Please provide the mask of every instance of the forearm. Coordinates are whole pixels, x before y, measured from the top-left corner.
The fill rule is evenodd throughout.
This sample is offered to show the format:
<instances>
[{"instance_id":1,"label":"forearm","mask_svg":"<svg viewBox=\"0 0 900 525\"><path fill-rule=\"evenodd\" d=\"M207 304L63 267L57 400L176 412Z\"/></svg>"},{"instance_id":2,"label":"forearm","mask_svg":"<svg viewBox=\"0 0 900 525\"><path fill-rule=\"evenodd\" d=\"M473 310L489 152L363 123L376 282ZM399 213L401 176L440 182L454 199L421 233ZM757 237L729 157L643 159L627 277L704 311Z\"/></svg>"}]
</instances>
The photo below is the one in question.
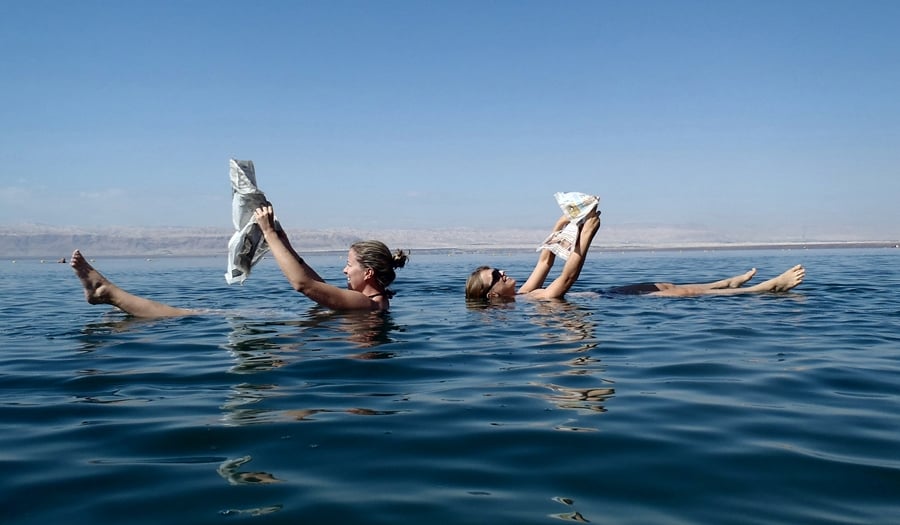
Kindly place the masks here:
<instances>
[{"instance_id":1,"label":"forearm","mask_svg":"<svg viewBox=\"0 0 900 525\"><path fill-rule=\"evenodd\" d=\"M278 237L293 256L298 259L302 259L296 251L295 251L290 243L286 233L283 229L276 230Z\"/></svg>"},{"instance_id":2,"label":"forearm","mask_svg":"<svg viewBox=\"0 0 900 525\"><path fill-rule=\"evenodd\" d=\"M322 278L300 257L292 247L283 231L267 230L264 235L271 252L283 273L293 288L298 291L304 292L312 282L325 282Z\"/></svg>"},{"instance_id":3,"label":"forearm","mask_svg":"<svg viewBox=\"0 0 900 525\"><path fill-rule=\"evenodd\" d=\"M525 283L518 290L519 293L528 293L536 289L541 288L555 262L555 254L549 250L545 249L540 252L535 266L531 274Z\"/></svg>"},{"instance_id":4,"label":"forearm","mask_svg":"<svg viewBox=\"0 0 900 525\"><path fill-rule=\"evenodd\" d=\"M531 274L525 283L518 290L519 293L528 293L542 287L554 264L556 256L551 250L545 249L541 251L535 266ZM570 221L567 215L565 213L557 219L550 234L555 233L563 229Z\"/></svg>"},{"instance_id":5,"label":"forearm","mask_svg":"<svg viewBox=\"0 0 900 525\"><path fill-rule=\"evenodd\" d=\"M546 292L548 297L562 297L574 284L578 278L585 262L587 254L594 237L598 230L600 223L599 216L595 213L588 216L582 224L579 230L574 249L570 254L563 268L559 277L548 287Z\"/></svg>"},{"instance_id":6,"label":"forearm","mask_svg":"<svg viewBox=\"0 0 900 525\"><path fill-rule=\"evenodd\" d=\"M595 212L587 216L579 232L578 242L576 246L576 251L579 251L585 258L600 225L600 218L598 213Z\"/></svg>"}]
</instances>

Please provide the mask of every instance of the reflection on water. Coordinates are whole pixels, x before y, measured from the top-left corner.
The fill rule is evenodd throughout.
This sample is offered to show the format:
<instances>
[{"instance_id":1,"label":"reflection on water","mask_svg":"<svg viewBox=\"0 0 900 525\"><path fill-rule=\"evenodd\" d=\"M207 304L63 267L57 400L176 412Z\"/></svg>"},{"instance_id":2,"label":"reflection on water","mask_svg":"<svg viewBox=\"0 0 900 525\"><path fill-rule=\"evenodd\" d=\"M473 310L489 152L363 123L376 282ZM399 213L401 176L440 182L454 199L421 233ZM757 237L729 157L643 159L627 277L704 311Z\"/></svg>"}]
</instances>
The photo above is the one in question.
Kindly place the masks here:
<instances>
[{"instance_id":1,"label":"reflection on water","mask_svg":"<svg viewBox=\"0 0 900 525\"><path fill-rule=\"evenodd\" d=\"M268 398L278 395L278 386L269 384L240 383L232 387L225 402L221 407L224 412L224 420L232 424L242 424L259 423L272 420L274 415L272 410L263 408L253 408L254 405L263 401Z\"/></svg>"},{"instance_id":2,"label":"reflection on water","mask_svg":"<svg viewBox=\"0 0 900 525\"><path fill-rule=\"evenodd\" d=\"M587 420L574 418L589 417L607 412L607 403L615 396L614 381L599 375L607 373L596 352L599 344L595 309L568 300L536 301L521 298L517 300L469 301L466 305L468 311L487 327L501 327L519 322L528 324L531 329L508 335L524 345L518 352L533 357L506 369L524 371L539 370L539 377L554 378L546 382L529 382L533 386L539 387L545 391L536 395L560 409L573 410L579 413L564 423L556 422L555 429L566 431L591 431L598 428ZM559 514L554 517L576 520L584 519L578 512Z\"/></svg>"},{"instance_id":3,"label":"reflection on water","mask_svg":"<svg viewBox=\"0 0 900 525\"><path fill-rule=\"evenodd\" d=\"M677 278L713 274L738 266L765 263L765 272L802 262L811 270L800 292L785 295L659 300L640 296L597 300L574 295L561 302L517 301L473 307L464 302L460 279L473 266L457 257L407 268L398 284L402 291L389 316L336 314L309 306L284 289L281 271L269 260L273 286L266 286L264 265L248 287L224 288L219 260L194 271L134 272L136 285L151 291L163 281L180 283L168 297L222 307L220 312L176 319L144 320L85 304L77 283L40 272L3 279L11 295L29 289L28 300L3 305L0 432L6 463L1 522L19 525L118 523L220 524L226 519L264 523L512 523L534 525L557 522L728 523L733 521L776 523L886 523L897 514L897 402L898 255L792 252L779 254L601 255L585 271L579 286L593 289L678 270ZM266 307L241 308L262 296ZM340 254L335 273L346 263Z\"/></svg>"},{"instance_id":4,"label":"reflection on water","mask_svg":"<svg viewBox=\"0 0 900 525\"><path fill-rule=\"evenodd\" d=\"M593 367L599 366L600 360L589 355L580 355L566 362L566 364L573 368L565 372L572 375L583 375L592 374L595 370Z\"/></svg>"},{"instance_id":5,"label":"reflection on water","mask_svg":"<svg viewBox=\"0 0 900 525\"><path fill-rule=\"evenodd\" d=\"M102 335L127 332L135 329L171 322L173 318L160 318L160 319L136 317L131 316L117 310L102 315L102 320L87 323L83 328L82 333L86 335Z\"/></svg>"},{"instance_id":6,"label":"reflection on water","mask_svg":"<svg viewBox=\"0 0 900 525\"><path fill-rule=\"evenodd\" d=\"M312 421L317 414L340 413L364 416L392 415L401 412L397 410L384 410L356 407L343 409L323 408L249 408L245 405L265 401L265 397L257 394L257 387L253 385L242 385L241 388L236 388L230 392L228 402L221 407L224 411L223 420L229 424L246 425L290 421ZM297 397L297 393L293 392L293 397ZM272 396L278 395L270 392ZM272 387L273 392L277 387Z\"/></svg>"},{"instance_id":7,"label":"reflection on water","mask_svg":"<svg viewBox=\"0 0 900 525\"><path fill-rule=\"evenodd\" d=\"M255 517L275 513L280 511L283 509L283 505L273 505L275 506L271 506L243 509L229 509L221 511L220 514L224 516L248 516Z\"/></svg>"},{"instance_id":8,"label":"reflection on water","mask_svg":"<svg viewBox=\"0 0 900 525\"><path fill-rule=\"evenodd\" d=\"M231 329L226 347L234 355L236 362L231 371L238 373L248 373L269 370L332 348L345 348L347 341L360 348L369 348L392 342L390 334L401 329L391 319L389 314L345 312L341 313L315 307L303 319L261 321L235 317L228 318ZM393 352L371 350L345 356L360 359L383 359L393 357Z\"/></svg>"},{"instance_id":9,"label":"reflection on water","mask_svg":"<svg viewBox=\"0 0 900 525\"><path fill-rule=\"evenodd\" d=\"M550 516L554 518L566 521L572 521L588 523L591 520L586 519L579 511L575 510L568 511L570 512L551 514ZM574 500L570 498L560 497L555 497L551 499L556 502L570 507L574 507Z\"/></svg>"},{"instance_id":10,"label":"reflection on water","mask_svg":"<svg viewBox=\"0 0 900 525\"><path fill-rule=\"evenodd\" d=\"M221 511L222 516L238 516L245 515L253 517L260 516L268 514L272 514L279 511L283 508L280 504L275 506L271 506L247 509L229 509Z\"/></svg>"},{"instance_id":11,"label":"reflection on water","mask_svg":"<svg viewBox=\"0 0 900 525\"><path fill-rule=\"evenodd\" d=\"M328 340L337 337L340 342L350 342L361 348L368 348L392 342L391 332L400 330L399 326L393 322L390 313L368 312L337 312L319 307L313 307L304 318L286 322L286 325L296 327L305 332L311 332L318 338Z\"/></svg>"},{"instance_id":12,"label":"reflection on water","mask_svg":"<svg viewBox=\"0 0 900 525\"><path fill-rule=\"evenodd\" d=\"M285 320L252 320L236 317L227 319L231 328L226 346L235 361L229 372L245 375L266 373L278 368L311 360L341 359L380 360L394 358L395 352L372 349L392 342L392 333L402 330L388 314L364 312L336 312L313 306L304 318ZM304 390L296 385L284 390L279 384L243 381L231 387L227 400L221 407L225 413L223 419L232 424L245 425L276 421L309 421L315 414L340 412L357 415L388 415L396 412L355 406L348 408L298 407L271 406L277 397L304 398ZM347 346L366 349L362 352L346 353ZM291 399L281 399L279 403L292 403ZM296 375L290 377L266 375L292 380ZM320 386L304 382L305 387Z\"/></svg>"},{"instance_id":13,"label":"reflection on water","mask_svg":"<svg viewBox=\"0 0 900 525\"><path fill-rule=\"evenodd\" d=\"M306 420L312 420L314 415L322 413L343 413L355 415L369 416L384 415L392 415L401 412L394 410L377 410L362 408L350 408L345 410L325 409L310 409L288 410L284 411L284 414L293 420L299 421Z\"/></svg>"},{"instance_id":14,"label":"reflection on water","mask_svg":"<svg viewBox=\"0 0 900 525\"><path fill-rule=\"evenodd\" d=\"M571 409L587 410L595 412L607 412L604 403L615 394L614 388L592 388L582 389L570 388L552 384L540 385L552 390L551 394L547 395L547 399L554 403L558 408Z\"/></svg>"},{"instance_id":15,"label":"reflection on water","mask_svg":"<svg viewBox=\"0 0 900 525\"><path fill-rule=\"evenodd\" d=\"M596 375L605 371L600 359L591 352L598 348L594 312L579 304L563 300L550 301L528 301L527 307L534 310L528 316L528 322L537 328L536 335L540 338L539 351L547 354L555 360L551 371L541 375L562 379L569 378L578 383L590 381L590 386L561 384L554 382L535 384L550 392L541 396L558 408L596 414L606 413L606 403L615 395L615 390L609 385L615 381ZM597 430L592 426L558 425L558 430ZM581 516L577 512L554 516L577 520ZM573 356L568 359L558 360L565 355Z\"/></svg>"},{"instance_id":16,"label":"reflection on water","mask_svg":"<svg viewBox=\"0 0 900 525\"><path fill-rule=\"evenodd\" d=\"M277 483L281 481L271 474L267 472L259 471L242 471L238 469L252 460L251 456L248 455L235 459L228 460L219 465L217 471L221 477L225 479L230 485L259 484Z\"/></svg>"},{"instance_id":17,"label":"reflection on water","mask_svg":"<svg viewBox=\"0 0 900 525\"><path fill-rule=\"evenodd\" d=\"M548 342L558 342L562 343L583 342L579 346L569 349L572 352L585 352L597 347L595 332L595 322L592 317L593 313L580 305L563 300L553 301L534 301L534 308L537 315L530 321L547 329L543 335Z\"/></svg>"},{"instance_id":18,"label":"reflection on water","mask_svg":"<svg viewBox=\"0 0 900 525\"><path fill-rule=\"evenodd\" d=\"M173 321L169 319L152 319L132 317L117 313L109 313L104 316L104 320L86 323L80 330L80 351L91 352L108 346L112 343L106 336L114 335L127 334L138 329L146 328L152 330L154 326Z\"/></svg>"}]
</instances>

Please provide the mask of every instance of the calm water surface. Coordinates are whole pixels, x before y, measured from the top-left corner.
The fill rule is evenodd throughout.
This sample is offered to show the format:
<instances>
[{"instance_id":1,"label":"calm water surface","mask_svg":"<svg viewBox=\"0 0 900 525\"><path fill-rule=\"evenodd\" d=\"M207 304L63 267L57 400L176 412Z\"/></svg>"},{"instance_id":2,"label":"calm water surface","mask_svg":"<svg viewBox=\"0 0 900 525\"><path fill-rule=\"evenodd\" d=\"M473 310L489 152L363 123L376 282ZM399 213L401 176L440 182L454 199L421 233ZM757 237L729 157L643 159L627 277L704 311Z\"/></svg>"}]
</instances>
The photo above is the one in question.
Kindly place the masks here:
<instances>
[{"instance_id":1,"label":"calm water surface","mask_svg":"<svg viewBox=\"0 0 900 525\"><path fill-rule=\"evenodd\" d=\"M0 463L0 524L436 523L468 524L585 522L614 524L763 523L900 523L900 249L591 254L576 291L651 280L707 281L759 267L758 282L800 262L807 267L807 282L790 294L676 299L572 296L565 302L539 303L524 301L488 309L468 307L461 294L465 277L479 262L503 268L522 282L530 270L535 254L475 255L414 254L408 267L399 271L391 314L384 317L330 313L290 290L273 261L264 259L243 287L224 284L224 259L97 259L96 266L125 289L182 306L214 309L206 316L151 321L131 319L104 306L87 305L68 264L0 260ZM342 284L343 254L307 257L325 277Z\"/></svg>"}]
</instances>

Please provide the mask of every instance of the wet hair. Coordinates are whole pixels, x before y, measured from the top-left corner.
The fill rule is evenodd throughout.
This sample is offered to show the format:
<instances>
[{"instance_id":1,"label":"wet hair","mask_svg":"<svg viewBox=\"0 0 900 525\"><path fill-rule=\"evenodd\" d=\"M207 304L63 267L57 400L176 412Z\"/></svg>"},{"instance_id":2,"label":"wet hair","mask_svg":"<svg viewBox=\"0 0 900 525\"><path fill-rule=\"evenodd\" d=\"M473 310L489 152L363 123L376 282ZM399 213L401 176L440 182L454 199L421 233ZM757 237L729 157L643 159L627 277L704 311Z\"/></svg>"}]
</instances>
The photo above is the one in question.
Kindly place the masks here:
<instances>
[{"instance_id":1,"label":"wet hair","mask_svg":"<svg viewBox=\"0 0 900 525\"><path fill-rule=\"evenodd\" d=\"M481 277L481 272L492 269L492 266L479 266L469 276L466 283L466 299L485 299L488 291L488 285L486 285Z\"/></svg>"},{"instance_id":2,"label":"wet hair","mask_svg":"<svg viewBox=\"0 0 900 525\"><path fill-rule=\"evenodd\" d=\"M363 267L372 269L375 275L375 280L389 299L396 294L387 288L396 278L395 269L404 267L408 259L408 253L398 250L393 255L385 244L376 240L354 242L350 247L354 252L358 261Z\"/></svg>"}]
</instances>

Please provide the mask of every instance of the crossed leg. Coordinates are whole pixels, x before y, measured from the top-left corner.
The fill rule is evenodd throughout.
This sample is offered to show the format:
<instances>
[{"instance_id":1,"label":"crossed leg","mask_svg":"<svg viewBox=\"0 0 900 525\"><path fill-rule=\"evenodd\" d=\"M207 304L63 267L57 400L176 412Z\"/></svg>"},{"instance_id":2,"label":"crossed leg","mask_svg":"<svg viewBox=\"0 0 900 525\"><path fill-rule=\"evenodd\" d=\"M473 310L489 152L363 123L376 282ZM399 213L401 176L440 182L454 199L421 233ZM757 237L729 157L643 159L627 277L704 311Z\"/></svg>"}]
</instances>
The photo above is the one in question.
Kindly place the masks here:
<instances>
[{"instance_id":1,"label":"crossed leg","mask_svg":"<svg viewBox=\"0 0 900 525\"><path fill-rule=\"evenodd\" d=\"M91 304L106 304L114 306L125 312L137 317L168 317L195 314L196 311L178 308L131 294L115 285L93 267L84 257L79 250L75 250L71 256L70 265L81 282L87 302Z\"/></svg>"},{"instance_id":2,"label":"crossed leg","mask_svg":"<svg viewBox=\"0 0 900 525\"><path fill-rule=\"evenodd\" d=\"M671 297L683 297L703 295L733 295L753 293L778 292L786 292L799 285L805 277L805 269L800 265L796 265L776 277L749 287L740 287L755 273L755 269L742 275L714 283L695 285L673 285L667 288L661 288L659 292L654 292L648 295ZM710 286L728 282L733 285L716 287ZM748 277L741 281L744 276Z\"/></svg>"},{"instance_id":3,"label":"crossed leg","mask_svg":"<svg viewBox=\"0 0 900 525\"><path fill-rule=\"evenodd\" d=\"M732 277L709 283L682 284L664 283L653 283L658 287L660 291L665 291L677 288L689 288L697 290L722 289L725 288L738 288L750 280L757 272L755 267L746 272Z\"/></svg>"}]
</instances>

